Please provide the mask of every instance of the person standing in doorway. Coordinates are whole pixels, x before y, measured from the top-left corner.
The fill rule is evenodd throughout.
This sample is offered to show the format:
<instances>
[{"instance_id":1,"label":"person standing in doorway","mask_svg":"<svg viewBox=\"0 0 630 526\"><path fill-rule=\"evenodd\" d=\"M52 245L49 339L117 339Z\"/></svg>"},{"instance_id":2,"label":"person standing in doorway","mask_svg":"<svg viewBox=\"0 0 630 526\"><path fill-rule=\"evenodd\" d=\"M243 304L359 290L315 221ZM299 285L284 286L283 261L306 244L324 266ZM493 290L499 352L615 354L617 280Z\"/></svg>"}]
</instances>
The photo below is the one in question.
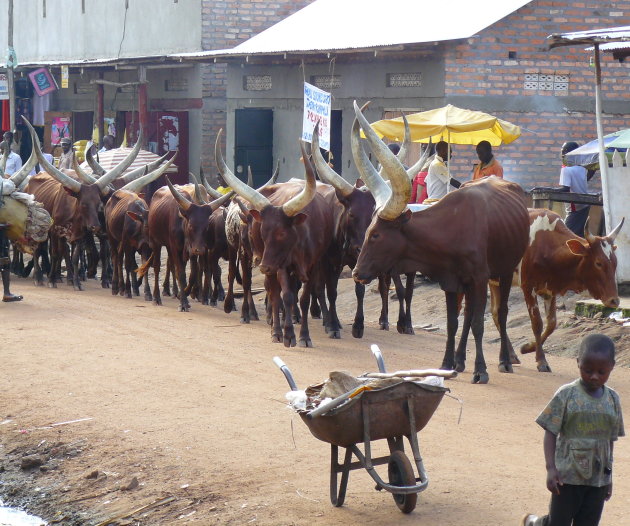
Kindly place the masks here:
<instances>
[{"instance_id":1,"label":"person standing in doorway","mask_svg":"<svg viewBox=\"0 0 630 526\"><path fill-rule=\"evenodd\" d=\"M585 194L588 193L588 182L596 172L577 165L572 166L567 165L566 155L579 147L578 142L570 141L564 143L561 148L562 167L560 174L560 191ZM565 222L567 227L575 234L579 236L584 236L584 228L589 215L590 205L575 203L568 203L566 206L566 215Z\"/></svg>"}]
</instances>

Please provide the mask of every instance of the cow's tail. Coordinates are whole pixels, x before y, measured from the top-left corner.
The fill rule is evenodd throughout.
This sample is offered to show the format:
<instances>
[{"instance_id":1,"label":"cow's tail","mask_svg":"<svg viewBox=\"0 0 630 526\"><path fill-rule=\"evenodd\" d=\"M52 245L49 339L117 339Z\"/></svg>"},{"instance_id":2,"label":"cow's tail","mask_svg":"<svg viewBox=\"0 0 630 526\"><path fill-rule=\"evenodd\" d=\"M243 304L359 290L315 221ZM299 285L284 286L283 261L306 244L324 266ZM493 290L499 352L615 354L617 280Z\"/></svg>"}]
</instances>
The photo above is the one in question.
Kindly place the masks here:
<instances>
[{"instance_id":1,"label":"cow's tail","mask_svg":"<svg viewBox=\"0 0 630 526\"><path fill-rule=\"evenodd\" d=\"M240 250L237 250L237 256L235 266L236 271L235 272L235 278L238 284L242 286L242 277L240 271L240 265L239 265L241 257L240 252Z\"/></svg>"},{"instance_id":2,"label":"cow's tail","mask_svg":"<svg viewBox=\"0 0 630 526\"><path fill-rule=\"evenodd\" d=\"M142 264L136 271L137 274L140 278L146 275L150 266L151 266L153 260L154 254L152 253L145 263Z\"/></svg>"}]
</instances>

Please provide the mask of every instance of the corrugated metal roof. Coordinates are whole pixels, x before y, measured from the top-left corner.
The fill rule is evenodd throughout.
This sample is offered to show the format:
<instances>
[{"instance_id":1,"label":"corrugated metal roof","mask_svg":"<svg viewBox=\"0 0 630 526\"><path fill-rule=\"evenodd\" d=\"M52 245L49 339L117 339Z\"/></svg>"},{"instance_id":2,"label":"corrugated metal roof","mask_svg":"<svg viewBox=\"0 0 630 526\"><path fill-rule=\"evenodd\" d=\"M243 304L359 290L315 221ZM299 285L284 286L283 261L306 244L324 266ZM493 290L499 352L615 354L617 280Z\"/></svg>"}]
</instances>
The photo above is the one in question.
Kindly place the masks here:
<instances>
[{"instance_id":1,"label":"corrugated metal roof","mask_svg":"<svg viewBox=\"0 0 630 526\"><path fill-rule=\"evenodd\" d=\"M617 42L630 42L630 26L620 26L622 27L609 28L558 34L553 34L547 37L548 47L551 48L562 46L603 44Z\"/></svg>"},{"instance_id":2,"label":"corrugated metal roof","mask_svg":"<svg viewBox=\"0 0 630 526\"><path fill-rule=\"evenodd\" d=\"M318 0L257 35L231 49L169 55L175 58L188 59L236 55L275 54L302 52L350 50L461 39L470 37L527 4L532 0L484 0L483 6L470 0L398 0L394 1L372 0Z\"/></svg>"}]
</instances>

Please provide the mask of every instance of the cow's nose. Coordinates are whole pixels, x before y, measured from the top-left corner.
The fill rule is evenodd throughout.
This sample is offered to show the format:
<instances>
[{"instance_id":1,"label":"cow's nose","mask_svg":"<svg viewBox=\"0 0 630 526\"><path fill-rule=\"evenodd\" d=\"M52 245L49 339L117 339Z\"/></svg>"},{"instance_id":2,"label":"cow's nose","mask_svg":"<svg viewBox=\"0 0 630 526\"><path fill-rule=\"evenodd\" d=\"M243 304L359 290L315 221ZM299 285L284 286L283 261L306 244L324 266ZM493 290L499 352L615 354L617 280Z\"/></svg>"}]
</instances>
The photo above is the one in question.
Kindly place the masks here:
<instances>
[{"instance_id":1,"label":"cow's nose","mask_svg":"<svg viewBox=\"0 0 630 526\"><path fill-rule=\"evenodd\" d=\"M620 301L618 297L614 297L609 299L608 299L606 303L606 306L610 308L618 308L620 303Z\"/></svg>"},{"instance_id":2,"label":"cow's nose","mask_svg":"<svg viewBox=\"0 0 630 526\"><path fill-rule=\"evenodd\" d=\"M253 258L253 265L255 266L259 266L261 261L261 258L257 256Z\"/></svg>"}]
</instances>

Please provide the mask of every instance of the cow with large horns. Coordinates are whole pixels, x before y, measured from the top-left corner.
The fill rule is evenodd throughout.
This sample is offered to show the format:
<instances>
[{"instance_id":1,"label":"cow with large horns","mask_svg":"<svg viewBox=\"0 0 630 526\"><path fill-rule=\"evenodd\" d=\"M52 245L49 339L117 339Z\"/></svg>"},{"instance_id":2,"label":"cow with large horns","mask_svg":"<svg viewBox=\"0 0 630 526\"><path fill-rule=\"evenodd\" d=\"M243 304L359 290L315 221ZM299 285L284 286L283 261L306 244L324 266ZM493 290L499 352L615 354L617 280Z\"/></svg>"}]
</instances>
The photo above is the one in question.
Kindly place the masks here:
<instances>
[{"instance_id":1,"label":"cow with large horns","mask_svg":"<svg viewBox=\"0 0 630 526\"><path fill-rule=\"evenodd\" d=\"M367 228L371 221L375 206L375 199L366 186L357 187L351 184L334 171L324 159L319 148L318 124L313 134L312 149L314 162L320 179L334 187L337 199L343 207L344 212L337 225L336 238L338 242L337 252L342 258L339 265L348 265L351 269L355 267ZM399 302L399 312L397 327L399 333L414 334L411 318L411 303L415 276L415 272L407 274L407 285L404 289L399 275L395 271L392 275L382 274L378 276L382 304L379 325L382 330L388 330L389 285L393 278ZM363 337L364 327L363 302L365 291L365 284L355 282L355 293L357 300L357 308L352 328L353 337L359 338ZM427 148L418 161L406 171L410 178L417 173L426 160L429 151ZM359 131L359 122L355 119L353 123L352 150L362 147L356 139ZM405 152L410 141L410 129L406 118L403 114L405 126L405 138L401 152ZM402 158L399 153L397 157Z\"/></svg>"},{"instance_id":2,"label":"cow with large horns","mask_svg":"<svg viewBox=\"0 0 630 526\"><path fill-rule=\"evenodd\" d=\"M195 185L173 186L167 178L167 186L160 187L153 195L149 208L148 220L149 230L149 241L152 252L150 257L137 271L139 276L145 275L152 263L155 281L152 300L155 305L162 305L159 287L159 275L161 260L160 252L162 247L166 247L168 258L172 267L174 278L178 285L180 303L177 309L181 312L186 312L191 308L187 298L188 291L186 275L186 264L191 252L202 251L205 243L202 232L195 240L187 239L186 232L192 218L197 219L199 214L205 216L205 223L201 228L207 229L209 216L232 197L228 194L203 205L203 210L197 215L199 205L192 203L192 197L199 188Z\"/></svg>"},{"instance_id":3,"label":"cow with large horns","mask_svg":"<svg viewBox=\"0 0 630 526\"><path fill-rule=\"evenodd\" d=\"M148 232L148 206L143 198L137 194L142 188L158 178L169 168L176 158L177 152L168 162L161 167L135 180L128 183L120 189L115 191L106 203L104 212L107 235L111 249L113 269L112 290L113 295L119 294L131 299L132 293L139 296L139 287L135 271L137 267L135 256L137 251L145 262L150 255ZM145 300L151 301L152 297L148 279L146 279L144 286ZM126 271L126 280L123 272L123 263ZM150 169L147 164L146 170Z\"/></svg>"},{"instance_id":4,"label":"cow with large horns","mask_svg":"<svg viewBox=\"0 0 630 526\"><path fill-rule=\"evenodd\" d=\"M308 328L308 313L312 289L317 293L324 320L336 320L336 313L328 313L324 299L323 258L333 238L334 227L328 204L323 196L317 192L314 169L301 141L300 144L306 172L305 182L293 181L273 185L258 191L250 187L235 176L226 165L220 149L221 130L217 138L215 149L216 164L223 178L236 193L250 203L249 213L254 218L249 235L252 241L254 253L259 252L261 272L265 275L265 284L272 306L273 319L272 328L272 341L283 341L285 346L311 347L312 343ZM302 281L303 287L299 302L301 313L301 327L297 343L290 314L295 304L295 280ZM280 324L280 302L281 298L285 308L284 328Z\"/></svg>"},{"instance_id":5,"label":"cow with large horns","mask_svg":"<svg viewBox=\"0 0 630 526\"><path fill-rule=\"evenodd\" d=\"M607 307L616 308L620 305L615 274L617 265L614 241L624 222L625 218L605 237L595 236L590 233L587 220L584 231L584 239L577 236L567 228L560 216L550 210L542 209L529 209L530 227L529 243L520 265L515 272L514 280L522 289L530 318L535 340L521 346L521 354L534 352L538 371L545 372L551 371L544 354L543 344L556 328L556 297L565 295L568 291L581 292L585 290L594 298L600 300ZM496 305L498 293L496 284L491 283L492 310L495 324L498 322ZM544 300L546 315L546 325L543 330L544 325L538 305L538 296ZM509 347L513 355L511 343Z\"/></svg>"},{"instance_id":6,"label":"cow with large horns","mask_svg":"<svg viewBox=\"0 0 630 526\"><path fill-rule=\"evenodd\" d=\"M72 273L68 272L72 277L71 282L76 290L82 290L79 275L79 256L82 251L86 232L98 233L102 229L99 215L103 209L103 202L112 192L111 183L121 175L132 163L140 150L141 136L128 156L117 166L93 182L81 182L66 172L57 169L43 156L39 140L31 124L23 118L30 131L34 149L40 165L46 172L37 174L31 178L26 188L27 192L31 193L42 203L53 219L54 224L50 231L51 268L48 280L50 286L56 286L56 277L60 270L62 257L67 254L66 240L72 244Z\"/></svg>"},{"instance_id":7,"label":"cow with large horns","mask_svg":"<svg viewBox=\"0 0 630 526\"><path fill-rule=\"evenodd\" d=\"M499 371L511 372L506 325L509 295L513 272L524 254L528 242L529 222L522 189L516 184L492 176L465 184L457 191L450 193L430 208L413 214L407 207L412 185L404 168L371 127L355 102L355 113L371 149L389 177L391 188L380 177L361 148L355 161L363 178L375 197L376 209L352 276L356 281L367 283L380 274L395 268L401 272L419 271L438 282L445 292L447 308L447 345L441 368L463 371L465 367L465 338L470 327L475 338L476 354L472 383L487 383L489 378L483 354L482 342L488 279L499 279L500 297L498 313L501 341ZM466 302L462 339L455 354L455 338L458 322L459 294L464 294Z\"/></svg>"}]
</instances>

